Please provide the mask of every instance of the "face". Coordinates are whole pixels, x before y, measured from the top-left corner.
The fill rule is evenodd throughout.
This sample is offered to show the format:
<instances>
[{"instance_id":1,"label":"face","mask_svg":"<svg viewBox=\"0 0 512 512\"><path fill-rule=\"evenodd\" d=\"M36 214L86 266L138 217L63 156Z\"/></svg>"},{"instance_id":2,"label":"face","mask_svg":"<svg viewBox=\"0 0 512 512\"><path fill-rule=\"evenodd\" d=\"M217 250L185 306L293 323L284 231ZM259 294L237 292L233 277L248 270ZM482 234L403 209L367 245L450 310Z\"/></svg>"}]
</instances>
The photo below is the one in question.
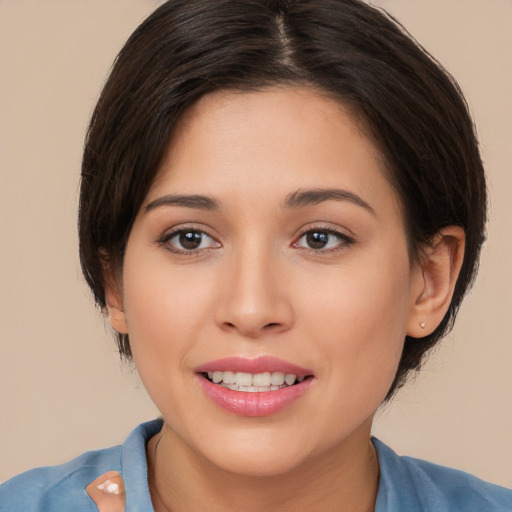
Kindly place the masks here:
<instances>
[{"instance_id":1,"label":"face","mask_svg":"<svg viewBox=\"0 0 512 512\"><path fill-rule=\"evenodd\" d=\"M367 443L372 416L386 394L394 378L422 275L409 261L403 220L395 193L383 173L379 153L351 115L336 102L307 89L275 88L251 93L221 91L202 98L181 120L157 177L134 224L127 246L118 300L122 312L112 322L116 329L129 334L136 367L148 392L163 415L176 442L209 463L236 473L269 475L285 472L314 460L321 460L363 441Z\"/></svg>"}]
</instances>

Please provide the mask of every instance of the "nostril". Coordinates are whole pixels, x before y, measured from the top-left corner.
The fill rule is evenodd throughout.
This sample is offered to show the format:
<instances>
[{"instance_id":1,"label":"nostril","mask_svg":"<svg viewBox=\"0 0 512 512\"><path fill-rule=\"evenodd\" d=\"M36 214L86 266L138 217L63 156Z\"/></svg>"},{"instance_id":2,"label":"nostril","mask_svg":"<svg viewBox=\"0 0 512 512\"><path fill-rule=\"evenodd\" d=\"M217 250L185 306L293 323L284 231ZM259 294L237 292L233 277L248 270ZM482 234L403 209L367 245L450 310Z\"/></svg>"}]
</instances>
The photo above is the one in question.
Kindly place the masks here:
<instances>
[{"instance_id":1,"label":"nostril","mask_svg":"<svg viewBox=\"0 0 512 512\"><path fill-rule=\"evenodd\" d=\"M269 329L280 325L279 323L270 323L264 326L265 329Z\"/></svg>"}]
</instances>

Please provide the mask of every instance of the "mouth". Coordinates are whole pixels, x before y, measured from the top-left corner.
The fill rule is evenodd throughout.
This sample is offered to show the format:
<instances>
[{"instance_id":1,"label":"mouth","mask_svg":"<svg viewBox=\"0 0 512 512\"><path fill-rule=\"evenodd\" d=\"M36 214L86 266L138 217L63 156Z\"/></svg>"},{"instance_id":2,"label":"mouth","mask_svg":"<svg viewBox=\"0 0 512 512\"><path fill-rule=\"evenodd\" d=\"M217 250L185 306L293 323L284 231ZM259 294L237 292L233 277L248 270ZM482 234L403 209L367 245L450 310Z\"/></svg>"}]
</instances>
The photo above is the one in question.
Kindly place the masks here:
<instances>
[{"instance_id":1,"label":"mouth","mask_svg":"<svg viewBox=\"0 0 512 512\"><path fill-rule=\"evenodd\" d=\"M268 356L253 359L235 357L209 362L195 370L204 393L217 405L231 413L243 416L266 416L277 413L297 402L311 387L315 379L313 372L283 360Z\"/></svg>"},{"instance_id":2,"label":"mouth","mask_svg":"<svg viewBox=\"0 0 512 512\"><path fill-rule=\"evenodd\" d=\"M291 373L286 373L278 371L258 373L255 374L246 372L224 371L216 371L201 372L202 377L212 383L233 391L248 392L254 393L276 391L302 383L306 379L312 378L312 375L298 375Z\"/></svg>"}]
</instances>

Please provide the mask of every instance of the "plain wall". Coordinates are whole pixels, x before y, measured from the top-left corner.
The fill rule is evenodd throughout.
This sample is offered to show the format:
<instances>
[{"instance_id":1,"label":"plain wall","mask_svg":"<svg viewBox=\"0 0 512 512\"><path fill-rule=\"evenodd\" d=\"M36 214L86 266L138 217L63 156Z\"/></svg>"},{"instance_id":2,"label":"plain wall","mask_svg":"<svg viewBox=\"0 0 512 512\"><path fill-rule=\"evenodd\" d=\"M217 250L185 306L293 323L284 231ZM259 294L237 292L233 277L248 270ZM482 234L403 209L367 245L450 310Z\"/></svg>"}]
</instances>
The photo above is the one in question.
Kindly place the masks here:
<instances>
[{"instance_id":1,"label":"plain wall","mask_svg":"<svg viewBox=\"0 0 512 512\"><path fill-rule=\"evenodd\" d=\"M120 362L112 339L81 278L77 255L76 210L81 154L87 122L112 61L129 34L158 2L145 0L0 0L0 481L28 468L63 462L84 451L120 443L135 425L158 415L131 368ZM380 0L372 3L386 8L407 26L411 33L456 76L465 92L476 122L489 179L491 218L478 281L462 309L456 328L417 377L378 415L374 433L398 451L462 469L503 485L512 486L512 337L511 333L512 301L512 209L510 199L512 191L512 2L505 0Z\"/></svg>"}]
</instances>

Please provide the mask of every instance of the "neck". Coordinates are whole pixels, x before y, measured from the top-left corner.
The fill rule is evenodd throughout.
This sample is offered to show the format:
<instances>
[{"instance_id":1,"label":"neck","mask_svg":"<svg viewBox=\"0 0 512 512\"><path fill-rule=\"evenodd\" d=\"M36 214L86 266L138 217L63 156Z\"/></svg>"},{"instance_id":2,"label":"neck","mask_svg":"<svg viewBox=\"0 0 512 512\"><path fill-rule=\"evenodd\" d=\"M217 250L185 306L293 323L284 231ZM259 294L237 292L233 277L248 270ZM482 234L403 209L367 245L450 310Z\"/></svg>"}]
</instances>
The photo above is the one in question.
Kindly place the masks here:
<instances>
[{"instance_id":1,"label":"neck","mask_svg":"<svg viewBox=\"0 0 512 512\"><path fill-rule=\"evenodd\" d=\"M248 512L274 512L276 508L282 512L302 510L313 510L317 512L373 512L377 493L379 472L377 455L370 439L370 421L365 438L358 433L359 439L349 439L341 446L334 448L328 455L305 461L302 465L284 474L268 476L239 475L222 470L190 450L166 425L148 444L148 472L151 495L156 512L197 512L207 510L214 512L233 512L241 510Z\"/></svg>"}]
</instances>

